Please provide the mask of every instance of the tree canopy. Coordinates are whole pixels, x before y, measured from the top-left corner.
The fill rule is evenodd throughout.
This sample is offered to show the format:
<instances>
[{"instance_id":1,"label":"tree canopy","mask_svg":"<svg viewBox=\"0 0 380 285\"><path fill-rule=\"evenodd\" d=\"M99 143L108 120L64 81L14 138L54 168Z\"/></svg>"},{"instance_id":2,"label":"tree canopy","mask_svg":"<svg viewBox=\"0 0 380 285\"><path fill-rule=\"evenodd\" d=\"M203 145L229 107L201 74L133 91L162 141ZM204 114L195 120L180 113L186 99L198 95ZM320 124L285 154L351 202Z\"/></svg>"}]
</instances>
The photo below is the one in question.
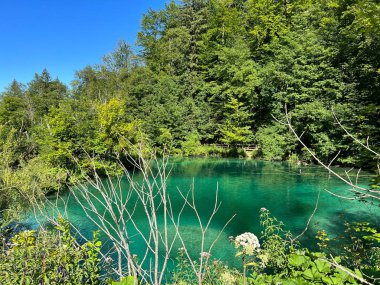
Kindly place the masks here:
<instances>
[{"instance_id":1,"label":"tree canopy","mask_svg":"<svg viewBox=\"0 0 380 285\"><path fill-rule=\"evenodd\" d=\"M369 143L372 148L378 149L380 138L380 43L379 2L374 0L328 0L308 1L302 0L282 1L260 0L186 0L181 2L171 1L160 11L151 10L144 15L138 36L139 52L135 53L126 42L120 41L113 52L105 56L102 62L94 66L87 66L77 72L71 88L52 78L47 70L35 74L34 79L25 85L14 80L2 95L0 106L1 148L5 156L1 167L15 173L31 164L42 169L51 168L60 180L65 172L66 182L90 169L89 160L95 159L104 171L115 171L116 160L120 158L121 151L133 152L133 146L142 140L147 148L162 151L169 147L174 155L203 155L216 152L207 150L207 145L224 144L232 147L241 144L257 144L262 158L270 160L284 160L293 155L304 161L311 159L281 123L286 106L296 130L319 157L329 161L340 153L335 163L356 166L374 167L377 160L361 151L336 123L335 117L361 141Z\"/></svg>"}]
</instances>

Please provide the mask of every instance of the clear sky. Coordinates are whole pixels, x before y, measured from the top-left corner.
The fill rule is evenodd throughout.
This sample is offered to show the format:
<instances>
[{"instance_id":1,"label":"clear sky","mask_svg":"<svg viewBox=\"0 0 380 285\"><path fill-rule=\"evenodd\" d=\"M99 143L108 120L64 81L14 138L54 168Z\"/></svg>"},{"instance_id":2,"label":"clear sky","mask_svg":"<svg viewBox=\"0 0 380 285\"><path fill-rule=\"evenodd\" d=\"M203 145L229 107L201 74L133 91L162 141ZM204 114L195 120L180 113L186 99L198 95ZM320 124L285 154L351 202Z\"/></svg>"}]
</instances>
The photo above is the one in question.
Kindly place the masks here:
<instances>
[{"instance_id":1,"label":"clear sky","mask_svg":"<svg viewBox=\"0 0 380 285\"><path fill-rule=\"evenodd\" d=\"M5 89L13 79L26 83L32 79L35 73L39 73L46 67L53 77L57 77L66 84L74 79L74 72L88 65L93 65L101 62L102 57L113 50L119 40L125 40L131 44L135 43L142 16L149 8L156 9L163 8L166 0L0 0L0 93Z\"/></svg>"}]
</instances>

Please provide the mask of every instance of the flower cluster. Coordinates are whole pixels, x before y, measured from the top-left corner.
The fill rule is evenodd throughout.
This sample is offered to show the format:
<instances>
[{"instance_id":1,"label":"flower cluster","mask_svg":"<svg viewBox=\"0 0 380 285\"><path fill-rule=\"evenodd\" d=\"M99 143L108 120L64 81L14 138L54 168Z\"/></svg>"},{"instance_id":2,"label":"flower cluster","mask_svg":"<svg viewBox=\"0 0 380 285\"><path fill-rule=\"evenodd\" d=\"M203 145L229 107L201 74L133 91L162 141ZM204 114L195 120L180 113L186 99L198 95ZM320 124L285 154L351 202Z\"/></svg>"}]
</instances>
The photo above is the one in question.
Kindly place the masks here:
<instances>
[{"instance_id":1,"label":"flower cluster","mask_svg":"<svg viewBox=\"0 0 380 285\"><path fill-rule=\"evenodd\" d=\"M206 258L206 259L210 258L211 254L208 252L202 252L200 253L201 257L202 258Z\"/></svg>"},{"instance_id":2,"label":"flower cluster","mask_svg":"<svg viewBox=\"0 0 380 285\"><path fill-rule=\"evenodd\" d=\"M246 232L236 237L234 241L235 247L237 248L241 246L242 246L245 253L249 255L253 255L254 251L259 251L260 245L259 241L257 237L257 236L252 233Z\"/></svg>"},{"instance_id":3,"label":"flower cluster","mask_svg":"<svg viewBox=\"0 0 380 285\"><path fill-rule=\"evenodd\" d=\"M235 284L236 280L236 279L230 272L226 271L227 272L223 272L220 277L220 280L222 284L230 285L231 284Z\"/></svg>"}]
</instances>

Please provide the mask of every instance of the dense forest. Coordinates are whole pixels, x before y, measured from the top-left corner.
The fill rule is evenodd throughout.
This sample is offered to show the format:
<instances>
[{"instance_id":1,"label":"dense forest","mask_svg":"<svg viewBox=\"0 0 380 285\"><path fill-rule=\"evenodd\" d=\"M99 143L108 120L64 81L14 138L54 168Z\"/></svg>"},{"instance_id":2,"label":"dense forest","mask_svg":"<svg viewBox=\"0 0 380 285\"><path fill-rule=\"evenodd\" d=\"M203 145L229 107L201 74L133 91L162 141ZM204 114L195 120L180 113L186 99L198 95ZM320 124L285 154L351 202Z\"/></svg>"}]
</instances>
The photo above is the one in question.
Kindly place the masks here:
<instances>
[{"instance_id":1,"label":"dense forest","mask_svg":"<svg viewBox=\"0 0 380 285\"><path fill-rule=\"evenodd\" d=\"M117 166L124 150L133 154L136 145L143 143L145 149L181 156L231 155L235 151L227 152L217 145L237 146L243 144L257 145L259 150L256 156L265 160L292 160L314 162L284 123L285 107L291 116L292 124L305 143L321 160L329 162L338 154L335 164L376 169L379 158L365 151L337 124L337 119L350 132L374 150L380 149L380 3L376 0L184 0L180 3L170 1L163 10L147 12L143 18L138 36L138 52L122 40L113 52L105 56L102 63L78 70L70 87L51 77L47 69L36 75L27 85L14 80L2 94L0 104L0 206L2 218L8 221L19 214L33 198L45 195L80 180L84 172L91 172L94 162L99 173L115 174L119 171Z\"/></svg>"}]
</instances>

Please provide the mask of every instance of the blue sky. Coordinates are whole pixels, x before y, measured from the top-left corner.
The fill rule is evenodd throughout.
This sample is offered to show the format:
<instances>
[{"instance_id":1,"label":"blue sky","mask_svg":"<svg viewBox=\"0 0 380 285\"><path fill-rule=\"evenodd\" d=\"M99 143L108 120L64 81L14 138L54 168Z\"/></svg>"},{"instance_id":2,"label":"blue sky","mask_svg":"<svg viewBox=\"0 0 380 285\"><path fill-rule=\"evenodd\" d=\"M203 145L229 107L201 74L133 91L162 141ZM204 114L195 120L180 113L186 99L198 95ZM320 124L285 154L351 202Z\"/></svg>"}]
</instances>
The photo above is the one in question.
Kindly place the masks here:
<instances>
[{"instance_id":1,"label":"blue sky","mask_svg":"<svg viewBox=\"0 0 380 285\"><path fill-rule=\"evenodd\" d=\"M32 79L35 73L39 73L46 67L54 78L57 77L66 84L74 79L74 72L86 66L100 63L104 55L112 51L119 40L125 40L131 44L135 43L136 37L139 30L142 16L149 8L156 9L163 8L166 0L63 0L0 0L0 93L6 88L13 79L26 83Z\"/></svg>"}]
</instances>

